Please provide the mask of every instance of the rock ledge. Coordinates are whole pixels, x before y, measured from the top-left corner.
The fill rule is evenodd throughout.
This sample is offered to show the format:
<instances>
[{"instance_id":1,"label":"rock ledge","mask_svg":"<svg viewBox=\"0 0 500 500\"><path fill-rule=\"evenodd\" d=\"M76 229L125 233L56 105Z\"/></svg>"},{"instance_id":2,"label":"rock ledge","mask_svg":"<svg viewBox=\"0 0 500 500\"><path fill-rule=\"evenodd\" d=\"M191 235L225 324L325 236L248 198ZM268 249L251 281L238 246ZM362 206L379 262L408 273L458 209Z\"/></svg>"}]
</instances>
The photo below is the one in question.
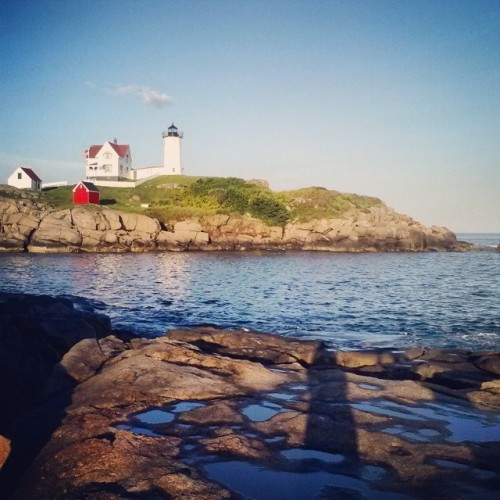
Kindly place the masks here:
<instances>
[{"instance_id":1,"label":"rock ledge","mask_svg":"<svg viewBox=\"0 0 500 500\"><path fill-rule=\"evenodd\" d=\"M314 220L304 223L294 222L282 227L269 227L261 221L245 215L239 216L218 214L169 223L164 228L157 220L141 214L122 212L99 206L78 206L64 210L53 210L42 204L36 196L12 188L6 192L4 185L0 194L0 252L25 251L40 253L182 251L191 250L217 251L226 250L309 250L343 252L410 251L461 251L471 249L470 245L456 240L455 235L446 228L434 226L427 227L407 216L399 214L385 206L374 206L364 212L352 209L340 218Z\"/></svg>"},{"instance_id":2,"label":"rock ledge","mask_svg":"<svg viewBox=\"0 0 500 500\"><path fill-rule=\"evenodd\" d=\"M328 352L320 342L295 340L262 333L201 328L170 331L166 336L153 339L92 335L77 342L59 359L40 390L36 404L21 412L5 433L15 451L31 447L38 436L38 448L9 457L3 471L4 488L11 488L13 498L117 499L128 498L225 498L299 495L299 484L305 485L308 496L320 498L356 498L405 495L440 498L494 498L499 478L500 353L495 352L473 353L459 350L389 349L358 352ZM29 463L20 482L12 480Z\"/></svg>"}]
</instances>

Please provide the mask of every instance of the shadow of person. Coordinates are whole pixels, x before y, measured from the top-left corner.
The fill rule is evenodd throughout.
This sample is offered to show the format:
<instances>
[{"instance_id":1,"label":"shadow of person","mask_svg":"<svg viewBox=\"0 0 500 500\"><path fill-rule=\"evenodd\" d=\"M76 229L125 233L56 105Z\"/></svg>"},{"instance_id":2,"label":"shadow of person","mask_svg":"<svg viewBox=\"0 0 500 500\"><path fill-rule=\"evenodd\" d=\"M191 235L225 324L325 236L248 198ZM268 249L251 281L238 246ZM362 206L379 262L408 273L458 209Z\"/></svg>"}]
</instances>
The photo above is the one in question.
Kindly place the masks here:
<instances>
[{"instance_id":1,"label":"shadow of person","mask_svg":"<svg viewBox=\"0 0 500 500\"><path fill-rule=\"evenodd\" d=\"M341 455L352 464L356 464L359 458L356 425L352 410L348 401L346 373L336 365L335 353L329 353L322 347L317 350L314 361L307 371L307 384L309 388L309 406L307 424L304 442L305 446L318 450Z\"/></svg>"},{"instance_id":2,"label":"shadow of person","mask_svg":"<svg viewBox=\"0 0 500 500\"><path fill-rule=\"evenodd\" d=\"M498 419L468 399L480 397L478 389L494 386L495 375L483 374L467 364L467 353L432 351L426 354L426 362L407 362L404 351L375 350L370 352L330 353L318 352L308 371L308 384L310 388L310 401L304 447L339 454L344 458L330 471L343 475L341 479L333 478L326 497L337 498L342 487L342 494L371 496L384 490L391 494L402 491L419 497L450 498L471 497L495 498L495 483L498 487ZM435 376L427 381L417 377L422 366L425 373L434 373L430 368L431 361L437 365ZM498 398L487 391L481 397L497 408ZM472 390L470 398L464 398L467 387Z\"/></svg>"}]
</instances>

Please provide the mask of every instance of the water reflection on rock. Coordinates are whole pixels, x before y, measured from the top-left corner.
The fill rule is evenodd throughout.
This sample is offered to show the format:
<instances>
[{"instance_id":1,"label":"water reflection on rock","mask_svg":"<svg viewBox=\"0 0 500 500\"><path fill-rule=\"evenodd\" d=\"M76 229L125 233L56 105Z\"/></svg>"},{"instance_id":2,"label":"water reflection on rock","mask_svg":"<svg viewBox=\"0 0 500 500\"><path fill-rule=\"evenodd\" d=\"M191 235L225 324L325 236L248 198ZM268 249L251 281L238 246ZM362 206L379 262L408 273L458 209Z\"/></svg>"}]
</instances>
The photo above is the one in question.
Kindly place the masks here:
<instances>
[{"instance_id":1,"label":"water reflection on rock","mask_svg":"<svg viewBox=\"0 0 500 500\"><path fill-rule=\"evenodd\" d=\"M343 498L360 498L400 500L411 498L403 494L393 493L378 490L370 486L369 482L346 475L323 471L307 472L309 473L284 471L262 468L255 464L245 462L234 461L230 462L217 462L205 465L208 477L225 485L246 498L258 500L266 500L272 498L300 499L313 498L342 498L334 494L342 490L345 495Z\"/></svg>"}]
</instances>

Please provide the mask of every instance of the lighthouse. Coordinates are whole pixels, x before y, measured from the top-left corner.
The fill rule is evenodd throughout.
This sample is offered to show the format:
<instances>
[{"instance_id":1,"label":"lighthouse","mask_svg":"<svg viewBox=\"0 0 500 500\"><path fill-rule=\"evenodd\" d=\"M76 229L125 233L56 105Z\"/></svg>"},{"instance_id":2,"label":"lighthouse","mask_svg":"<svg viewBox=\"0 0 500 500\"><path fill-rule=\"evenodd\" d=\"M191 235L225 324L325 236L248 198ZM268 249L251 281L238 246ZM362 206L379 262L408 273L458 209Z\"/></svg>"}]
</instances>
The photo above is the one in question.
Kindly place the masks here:
<instances>
[{"instance_id":1,"label":"lighthouse","mask_svg":"<svg viewBox=\"0 0 500 500\"><path fill-rule=\"evenodd\" d=\"M173 123L168 129L167 132L163 132L162 136L164 143L164 162L163 169L167 175L182 175L181 154L181 142L183 135Z\"/></svg>"}]
</instances>

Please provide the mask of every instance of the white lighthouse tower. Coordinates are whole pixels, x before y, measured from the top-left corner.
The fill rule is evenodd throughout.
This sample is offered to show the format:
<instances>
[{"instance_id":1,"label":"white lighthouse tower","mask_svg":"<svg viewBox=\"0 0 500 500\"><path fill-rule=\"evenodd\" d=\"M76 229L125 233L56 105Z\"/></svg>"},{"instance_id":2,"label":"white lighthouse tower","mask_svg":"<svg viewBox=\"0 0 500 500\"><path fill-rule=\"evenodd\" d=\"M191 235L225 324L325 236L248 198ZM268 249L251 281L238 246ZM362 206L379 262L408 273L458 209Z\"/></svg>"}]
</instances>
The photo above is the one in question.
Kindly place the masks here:
<instances>
[{"instance_id":1,"label":"white lighthouse tower","mask_svg":"<svg viewBox=\"0 0 500 500\"><path fill-rule=\"evenodd\" d=\"M181 154L181 140L183 137L183 133L178 131L178 128L173 124L168 128L167 132L163 132L162 136L164 143L164 162L163 169L167 175L182 175Z\"/></svg>"}]
</instances>

